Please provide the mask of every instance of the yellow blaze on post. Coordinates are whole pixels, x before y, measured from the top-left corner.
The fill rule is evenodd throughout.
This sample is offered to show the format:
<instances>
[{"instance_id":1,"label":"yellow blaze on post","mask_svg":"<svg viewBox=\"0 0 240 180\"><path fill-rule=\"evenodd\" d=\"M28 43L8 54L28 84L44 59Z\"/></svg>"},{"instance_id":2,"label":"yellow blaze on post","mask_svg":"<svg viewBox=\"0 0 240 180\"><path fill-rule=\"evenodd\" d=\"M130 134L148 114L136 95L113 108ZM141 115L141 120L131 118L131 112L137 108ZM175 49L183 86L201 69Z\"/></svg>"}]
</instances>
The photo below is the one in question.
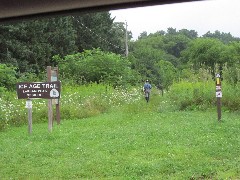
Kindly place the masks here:
<instances>
[{"instance_id":1,"label":"yellow blaze on post","mask_svg":"<svg viewBox=\"0 0 240 180\"><path fill-rule=\"evenodd\" d=\"M217 78L217 84L220 84L220 78Z\"/></svg>"}]
</instances>

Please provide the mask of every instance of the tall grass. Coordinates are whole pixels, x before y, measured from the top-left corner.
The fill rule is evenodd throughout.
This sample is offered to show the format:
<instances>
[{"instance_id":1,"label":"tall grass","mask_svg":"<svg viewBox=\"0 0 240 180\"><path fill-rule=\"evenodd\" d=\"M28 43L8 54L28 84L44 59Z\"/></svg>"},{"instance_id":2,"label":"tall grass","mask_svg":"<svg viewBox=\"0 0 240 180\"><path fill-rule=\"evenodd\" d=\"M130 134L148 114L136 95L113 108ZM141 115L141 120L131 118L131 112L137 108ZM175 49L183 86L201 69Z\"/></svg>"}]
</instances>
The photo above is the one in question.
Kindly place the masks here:
<instances>
[{"instance_id":1,"label":"tall grass","mask_svg":"<svg viewBox=\"0 0 240 180\"><path fill-rule=\"evenodd\" d=\"M170 102L175 105L178 110L205 110L213 108L215 108L216 104L216 93L215 95L216 90L215 81L196 82L180 81L182 82L175 83L172 85L168 94L168 95ZM222 82L222 89L223 97L221 98L222 102L223 109L226 111L238 111L240 107L240 84L237 84L234 86L225 82Z\"/></svg>"},{"instance_id":2,"label":"tall grass","mask_svg":"<svg viewBox=\"0 0 240 180\"><path fill-rule=\"evenodd\" d=\"M208 82L210 81L204 82L193 82L181 81L181 82L173 84L168 94L170 99L171 99L171 102L175 104L179 110L183 110L190 109L188 110L199 109L206 109L212 106L215 102L215 86L214 82Z\"/></svg>"},{"instance_id":3,"label":"tall grass","mask_svg":"<svg viewBox=\"0 0 240 180\"><path fill-rule=\"evenodd\" d=\"M116 106L120 106L124 104L128 104L141 99L141 87L137 88L132 87L128 89L115 88L115 89L108 85L92 83L92 84L80 86L63 86L61 94L60 104L61 114L61 119L79 119L98 115L106 112ZM19 126L27 123L27 110L25 107L26 100L18 100L15 92L4 92L4 96L0 96L0 130L6 129L10 126ZM46 122L47 120L47 110L48 112L47 104L47 100L41 99L33 99L33 123Z\"/></svg>"},{"instance_id":4,"label":"tall grass","mask_svg":"<svg viewBox=\"0 0 240 180\"><path fill-rule=\"evenodd\" d=\"M239 111L240 109L240 83L235 84L237 85L232 85L224 83L223 84L223 96L222 101L224 108L230 111Z\"/></svg>"},{"instance_id":5,"label":"tall grass","mask_svg":"<svg viewBox=\"0 0 240 180\"><path fill-rule=\"evenodd\" d=\"M145 103L143 95L141 91L141 86L137 87L129 87L128 89L120 88L113 88L107 85L92 83L92 84L80 86L63 86L60 103L61 111L61 119L80 119L98 115L108 112L117 107L123 106L123 111L131 113L135 113L139 111L146 111L141 108L145 105ZM216 107L215 82L213 81L199 82L194 82L181 81L172 85L169 92L165 93L164 98L160 95L159 91L154 88L151 95L151 102L148 107L157 112L180 110L208 110ZM6 129L10 126L20 126L27 123L27 110L25 107L26 100L18 100L15 92L9 92L1 92L0 99L0 130ZM238 111L240 106L240 83L234 86L223 82L222 87L223 94L222 101L223 111ZM33 123L46 122L47 120L47 100L39 99L33 101Z\"/></svg>"}]
</instances>

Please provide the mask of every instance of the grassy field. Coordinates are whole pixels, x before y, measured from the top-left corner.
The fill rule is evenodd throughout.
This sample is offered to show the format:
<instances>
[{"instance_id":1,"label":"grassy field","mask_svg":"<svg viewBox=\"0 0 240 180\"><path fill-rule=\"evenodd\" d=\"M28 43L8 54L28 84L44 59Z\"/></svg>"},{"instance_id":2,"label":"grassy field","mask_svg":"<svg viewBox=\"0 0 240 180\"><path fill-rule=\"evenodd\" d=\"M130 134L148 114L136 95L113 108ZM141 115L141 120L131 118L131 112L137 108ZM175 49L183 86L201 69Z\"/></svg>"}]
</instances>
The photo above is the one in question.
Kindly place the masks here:
<instances>
[{"instance_id":1,"label":"grassy field","mask_svg":"<svg viewBox=\"0 0 240 180\"><path fill-rule=\"evenodd\" d=\"M239 115L236 113L223 113L223 120L220 124L217 120L216 112L184 111L180 112L152 111L151 101L148 105L144 103L138 106L135 111L130 111L128 106L121 107L101 115L80 120L76 119L62 121L62 124L58 126L54 124L53 133L48 133L48 127L47 122L38 124L33 124L33 134L28 136L27 126L13 127L6 131L0 133L0 179L240 179L240 126Z\"/></svg>"}]
</instances>

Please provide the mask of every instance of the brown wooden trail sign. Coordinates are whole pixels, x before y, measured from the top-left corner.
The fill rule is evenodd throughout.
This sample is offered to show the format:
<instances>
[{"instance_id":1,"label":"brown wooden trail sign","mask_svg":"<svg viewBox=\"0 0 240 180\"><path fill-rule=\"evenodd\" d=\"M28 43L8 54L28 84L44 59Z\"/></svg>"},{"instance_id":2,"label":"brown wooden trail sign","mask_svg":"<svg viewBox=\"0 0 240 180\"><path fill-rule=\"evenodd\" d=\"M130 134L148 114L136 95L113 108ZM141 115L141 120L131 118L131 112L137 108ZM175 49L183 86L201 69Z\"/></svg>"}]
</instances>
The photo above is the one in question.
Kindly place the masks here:
<instances>
[{"instance_id":1,"label":"brown wooden trail sign","mask_svg":"<svg viewBox=\"0 0 240 180\"><path fill-rule=\"evenodd\" d=\"M55 81L53 82L21 82L16 84L17 90L18 99L32 99L36 98L53 99L60 99L61 85L60 81Z\"/></svg>"},{"instance_id":2,"label":"brown wooden trail sign","mask_svg":"<svg viewBox=\"0 0 240 180\"><path fill-rule=\"evenodd\" d=\"M56 104L56 119L58 124L60 124L60 106L59 102L61 89L61 84L59 80L58 82L58 68L56 67L52 69L51 66L47 66L47 75L48 79L46 80L49 82L20 82L16 84L17 93L18 99L27 99L26 103L26 107L28 110L28 131L30 135L32 132L32 99L37 99L41 98L48 99L48 122L49 120L48 126L49 131L52 132L53 120L52 103L53 105L52 100L53 100L57 101L53 104Z\"/></svg>"}]
</instances>

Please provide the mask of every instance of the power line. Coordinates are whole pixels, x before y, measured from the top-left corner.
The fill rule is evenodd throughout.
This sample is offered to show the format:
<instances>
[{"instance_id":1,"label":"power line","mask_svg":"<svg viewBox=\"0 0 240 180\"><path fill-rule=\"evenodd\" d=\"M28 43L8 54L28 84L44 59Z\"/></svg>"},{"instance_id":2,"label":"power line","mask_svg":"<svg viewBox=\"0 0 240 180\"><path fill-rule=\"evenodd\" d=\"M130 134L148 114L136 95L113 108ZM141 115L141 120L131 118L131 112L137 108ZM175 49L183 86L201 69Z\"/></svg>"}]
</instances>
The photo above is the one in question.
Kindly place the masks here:
<instances>
[{"instance_id":1,"label":"power line","mask_svg":"<svg viewBox=\"0 0 240 180\"><path fill-rule=\"evenodd\" d=\"M83 27L87 30L94 35L98 37L98 39L100 39L102 41L106 42L107 44L112 46L123 51L124 51L124 49L110 42L104 38L103 38L91 29L86 26L81 22L78 22L80 21L76 19L77 22ZM73 18L75 19L74 16Z\"/></svg>"}]
</instances>

